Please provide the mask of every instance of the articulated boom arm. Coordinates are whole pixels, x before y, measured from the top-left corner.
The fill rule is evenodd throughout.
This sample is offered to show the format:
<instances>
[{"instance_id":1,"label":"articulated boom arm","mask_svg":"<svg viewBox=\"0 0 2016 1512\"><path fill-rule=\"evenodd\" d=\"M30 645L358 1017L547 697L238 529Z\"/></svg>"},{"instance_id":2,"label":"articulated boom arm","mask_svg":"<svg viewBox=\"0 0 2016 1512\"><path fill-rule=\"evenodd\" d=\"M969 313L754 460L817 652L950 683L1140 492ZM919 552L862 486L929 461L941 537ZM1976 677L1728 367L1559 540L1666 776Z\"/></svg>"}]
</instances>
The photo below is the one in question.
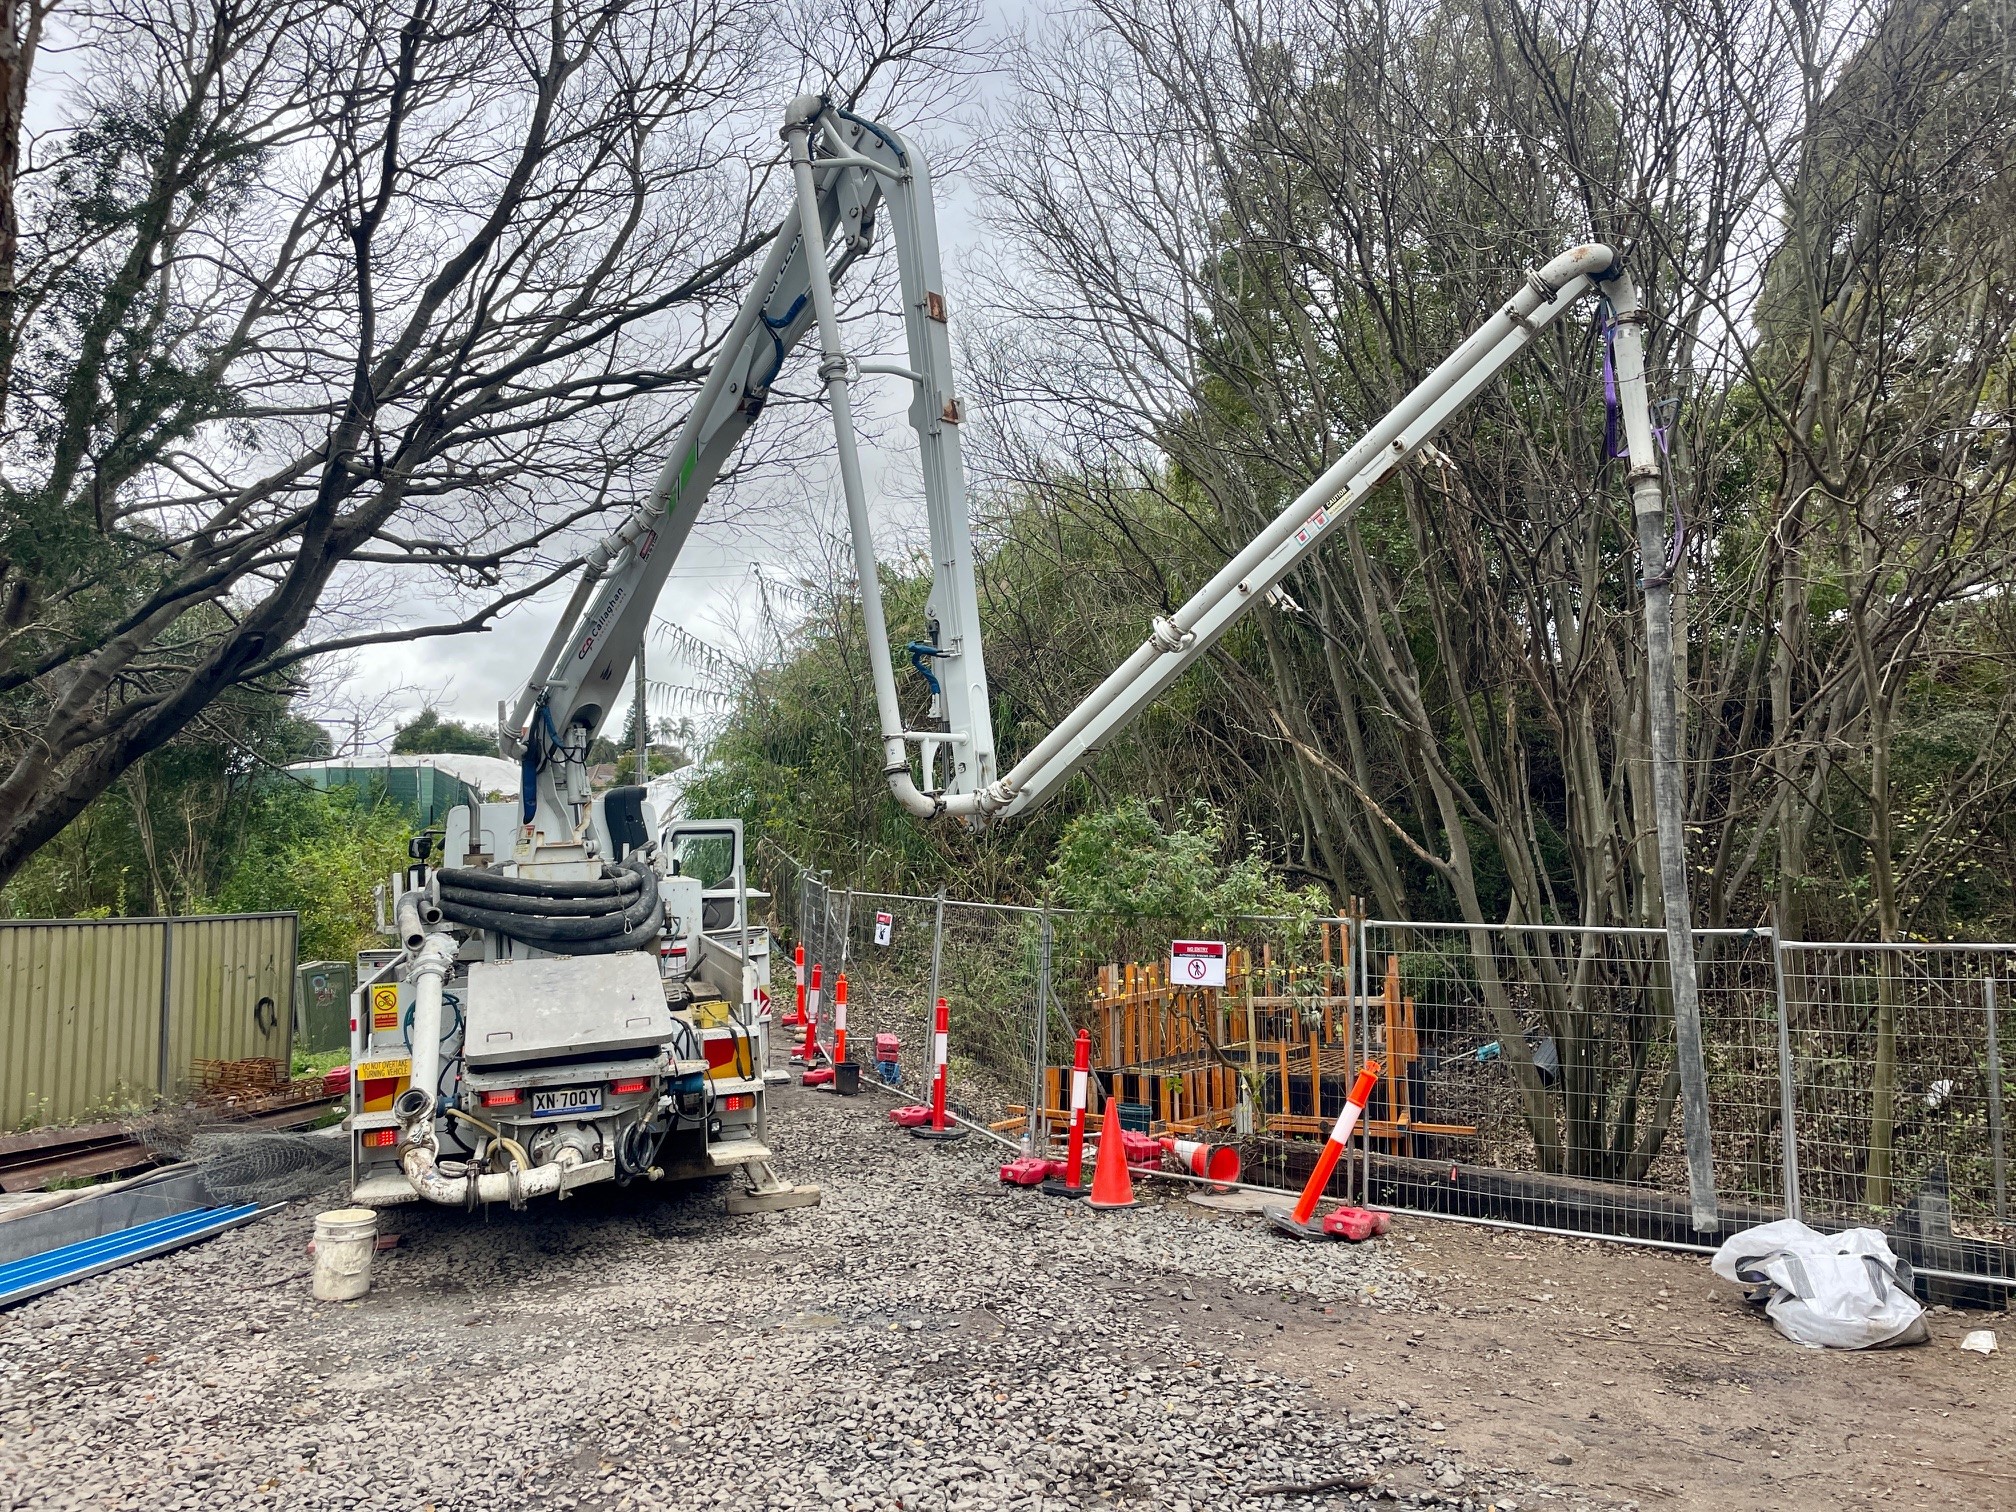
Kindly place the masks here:
<instances>
[{"instance_id":1,"label":"articulated boom arm","mask_svg":"<svg viewBox=\"0 0 2016 1512\"><path fill-rule=\"evenodd\" d=\"M835 400L856 550L872 582L874 557L845 402L847 380L863 371L907 378L914 392L908 416L918 436L937 584L931 604L937 644L918 655L935 663L947 731L914 737L926 746L926 778L936 750L946 750L946 787L966 793L993 779L993 744L981 655L950 349L928 166L903 136L809 95L793 101L785 117L797 194L646 503L589 554L570 600L510 715L500 712L500 748L527 768L525 819L545 842L566 843L581 835L587 811L586 753L625 683L661 591L713 484L767 401L788 354L816 323L830 333L821 369ZM850 362L839 352L831 283L865 253L885 217L898 259L909 365ZM870 644L886 643L878 597Z\"/></svg>"},{"instance_id":2,"label":"articulated boom arm","mask_svg":"<svg viewBox=\"0 0 2016 1512\"><path fill-rule=\"evenodd\" d=\"M895 798L919 816L954 815L979 823L1014 816L1038 805L1176 680L1395 471L1585 293L1601 285L1615 323L1615 377L1629 464L1627 478L1643 570L1654 799L1665 929L1682 1081L1683 1119L1696 1227L1713 1228L1716 1212L1690 903L1686 877L1671 624L1671 572L1666 563L1663 494L1644 371L1641 304L1635 285L1610 247L1593 243L1570 248L1529 276L1507 302L1174 614L1156 622L1148 639L1009 772L969 791L920 791L908 767L862 494L844 402L844 379L833 380L836 430L857 551L888 779ZM831 365L839 346L829 302L818 309ZM808 204L813 185L801 161L800 201ZM970 576L958 588L971 602ZM802 138L794 138L794 157L802 157ZM984 708L984 684L973 702Z\"/></svg>"},{"instance_id":3,"label":"articulated boom arm","mask_svg":"<svg viewBox=\"0 0 2016 1512\"><path fill-rule=\"evenodd\" d=\"M1663 541L1663 506L1643 369L1640 305L1635 287L1610 248L1597 243L1573 247L1533 273L1509 301L1284 510L1207 584L1169 618L1157 620L1148 639L1017 764L989 787L936 801L937 811L984 820L1016 816L1041 803L1200 658L1238 619L1262 601L1299 561L1331 536L1369 494L1485 388L1538 335L1589 290L1601 284L1617 322L1616 368L1631 468L1629 476L1637 515L1654 521L1654 541Z\"/></svg>"}]
</instances>

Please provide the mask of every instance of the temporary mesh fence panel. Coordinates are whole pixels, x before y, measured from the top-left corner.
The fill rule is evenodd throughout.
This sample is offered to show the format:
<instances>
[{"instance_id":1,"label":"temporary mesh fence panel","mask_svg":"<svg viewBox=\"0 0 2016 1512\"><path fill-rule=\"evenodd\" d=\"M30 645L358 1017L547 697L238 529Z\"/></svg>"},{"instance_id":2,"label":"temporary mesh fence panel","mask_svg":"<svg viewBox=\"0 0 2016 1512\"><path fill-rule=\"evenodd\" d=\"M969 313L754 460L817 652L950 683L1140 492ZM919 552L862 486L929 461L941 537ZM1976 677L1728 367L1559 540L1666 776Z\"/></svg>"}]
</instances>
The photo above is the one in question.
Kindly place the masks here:
<instances>
[{"instance_id":1,"label":"temporary mesh fence panel","mask_svg":"<svg viewBox=\"0 0 2016 1512\"><path fill-rule=\"evenodd\" d=\"M1375 1202L1599 1234L1684 1243L1713 1238L1693 1228L1663 930L1431 925L1371 921L1362 926L1361 1007L1368 1047L1385 1069L1368 1111L1362 1161ZM1721 1233L1783 1215L1775 985L1769 935L1703 930L1696 937Z\"/></svg>"},{"instance_id":2,"label":"temporary mesh fence panel","mask_svg":"<svg viewBox=\"0 0 2016 1512\"><path fill-rule=\"evenodd\" d=\"M1034 910L969 903L946 903L939 994L949 1002L950 1099L970 1116L1018 1139L1025 1128L1035 1080L1039 979L1042 973L1042 916Z\"/></svg>"},{"instance_id":3,"label":"temporary mesh fence panel","mask_svg":"<svg viewBox=\"0 0 2016 1512\"><path fill-rule=\"evenodd\" d=\"M2009 1240L2004 1118L2007 1007L2016 955L2008 948L1785 943L1781 950L1790 1055L1790 1095L1796 1131L1797 1201L1802 1217L1819 1226L1866 1223L1885 1228L1916 1266L1975 1274L2000 1274L1997 1255L1979 1241Z\"/></svg>"},{"instance_id":4,"label":"temporary mesh fence panel","mask_svg":"<svg viewBox=\"0 0 2016 1512\"><path fill-rule=\"evenodd\" d=\"M1151 920L852 890L780 861L770 878L784 949L801 939L824 970L821 1042L831 1046L833 980L844 966L850 983L849 1050L875 1084L878 1036L893 1036L891 1088L919 1100L929 1091L933 993L950 1004L951 1102L966 1118L1055 1151L1066 1133L1074 1034L1089 1033L1091 1120L1117 1099L1123 1127L1241 1144L1248 1182L1299 1188L1367 1056L1381 1067L1354 1152L1331 1179L1330 1194L1402 1209L1602 1236L1708 1246L1736 1230L1791 1214L1823 1228L1871 1223L1958 1301L1999 1299L1994 1281L2015 1277L2005 1147L2009 1004L2016 991L2016 947L1782 943L1770 931L1700 930L1696 940L1718 1227L1694 1229L1664 930L1332 920L1233 919L1208 930L1226 945L1226 986L1199 988L1169 974L1171 939L1198 932Z\"/></svg>"},{"instance_id":5,"label":"temporary mesh fence panel","mask_svg":"<svg viewBox=\"0 0 2016 1512\"><path fill-rule=\"evenodd\" d=\"M910 1101L921 1101L930 1075L931 1031L931 966L937 908L935 899L863 893L837 899L838 916L847 923L845 964L849 982L849 1055L862 1064L862 1083L907 1090ZM830 1006L820 1033L830 1042ZM828 964L829 976L838 967Z\"/></svg>"}]
</instances>

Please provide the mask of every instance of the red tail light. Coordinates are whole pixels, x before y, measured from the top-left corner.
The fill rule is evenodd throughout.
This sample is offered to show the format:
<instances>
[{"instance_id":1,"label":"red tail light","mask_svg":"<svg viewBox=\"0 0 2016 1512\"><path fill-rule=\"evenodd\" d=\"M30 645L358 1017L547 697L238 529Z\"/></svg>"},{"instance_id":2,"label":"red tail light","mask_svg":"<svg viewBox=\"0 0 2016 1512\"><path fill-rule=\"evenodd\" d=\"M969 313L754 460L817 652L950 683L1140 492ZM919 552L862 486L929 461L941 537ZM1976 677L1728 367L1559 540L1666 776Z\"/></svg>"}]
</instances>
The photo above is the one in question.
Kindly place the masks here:
<instances>
[{"instance_id":1,"label":"red tail light","mask_svg":"<svg viewBox=\"0 0 2016 1512\"><path fill-rule=\"evenodd\" d=\"M753 1098L746 1095L731 1095L722 1099L722 1109L727 1112L736 1112L752 1105Z\"/></svg>"},{"instance_id":2,"label":"red tail light","mask_svg":"<svg viewBox=\"0 0 2016 1512\"><path fill-rule=\"evenodd\" d=\"M523 1096L522 1089L484 1090L480 1095L481 1105L485 1107L500 1107L514 1105L522 1101Z\"/></svg>"},{"instance_id":3,"label":"red tail light","mask_svg":"<svg viewBox=\"0 0 2016 1512\"><path fill-rule=\"evenodd\" d=\"M361 1144L368 1148L388 1148L396 1145L398 1134L396 1129L386 1128L365 1131L362 1136Z\"/></svg>"},{"instance_id":4,"label":"red tail light","mask_svg":"<svg viewBox=\"0 0 2016 1512\"><path fill-rule=\"evenodd\" d=\"M642 1078L615 1081L610 1084L610 1093L618 1095L637 1093L645 1091L649 1084L648 1079Z\"/></svg>"}]
</instances>

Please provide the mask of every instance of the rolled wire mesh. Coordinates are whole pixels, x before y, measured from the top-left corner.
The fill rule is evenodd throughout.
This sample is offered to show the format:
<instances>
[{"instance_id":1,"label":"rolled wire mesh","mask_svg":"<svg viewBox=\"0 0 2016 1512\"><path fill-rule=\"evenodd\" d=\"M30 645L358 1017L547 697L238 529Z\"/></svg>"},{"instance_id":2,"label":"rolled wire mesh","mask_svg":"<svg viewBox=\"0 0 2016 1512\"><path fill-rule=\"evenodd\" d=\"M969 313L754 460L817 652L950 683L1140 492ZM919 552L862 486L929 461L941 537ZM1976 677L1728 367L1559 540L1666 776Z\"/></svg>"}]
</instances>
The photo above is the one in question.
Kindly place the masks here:
<instances>
[{"instance_id":1,"label":"rolled wire mesh","mask_svg":"<svg viewBox=\"0 0 2016 1512\"><path fill-rule=\"evenodd\" d=\"M207 1130L195 1133L184 1157L193 1162L207 1189L217 1201L275 1203L310 1196L332 1187L348 1170L350 1159L349 1141L311 1133L289 1131Z\"/></svg>"}]
</instances>

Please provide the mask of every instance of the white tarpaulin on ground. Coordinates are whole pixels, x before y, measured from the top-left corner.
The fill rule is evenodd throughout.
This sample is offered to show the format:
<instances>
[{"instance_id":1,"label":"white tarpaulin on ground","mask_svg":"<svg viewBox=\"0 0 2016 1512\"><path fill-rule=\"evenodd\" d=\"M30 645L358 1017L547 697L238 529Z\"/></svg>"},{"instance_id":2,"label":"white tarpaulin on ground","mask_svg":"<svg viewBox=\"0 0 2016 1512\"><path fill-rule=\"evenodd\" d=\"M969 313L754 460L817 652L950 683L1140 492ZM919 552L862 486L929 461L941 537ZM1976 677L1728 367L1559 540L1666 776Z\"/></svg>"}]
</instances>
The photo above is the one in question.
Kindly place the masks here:
<instances>
[{"instance_id":1,"label":"white tarpaulin on ground","mask_svg":"<svg viewBox=\"0 0 2016 1512\"><path fill-rule=\"evenodd\" d=\"M1796 1220L1786 1219L1745 1230L1726 1240L1712 1259L1712 1269L1723 1279L1753 1287L1752 1301L1762 1301L1776 1329L1794 1341L1811 1348L1861 1349L1928 1342L1922 1308L1911 1292L1911 1268L1892 1253L1882 1232L1864 1227L1824 1236Z\"/></svg>"}]
</instances>

